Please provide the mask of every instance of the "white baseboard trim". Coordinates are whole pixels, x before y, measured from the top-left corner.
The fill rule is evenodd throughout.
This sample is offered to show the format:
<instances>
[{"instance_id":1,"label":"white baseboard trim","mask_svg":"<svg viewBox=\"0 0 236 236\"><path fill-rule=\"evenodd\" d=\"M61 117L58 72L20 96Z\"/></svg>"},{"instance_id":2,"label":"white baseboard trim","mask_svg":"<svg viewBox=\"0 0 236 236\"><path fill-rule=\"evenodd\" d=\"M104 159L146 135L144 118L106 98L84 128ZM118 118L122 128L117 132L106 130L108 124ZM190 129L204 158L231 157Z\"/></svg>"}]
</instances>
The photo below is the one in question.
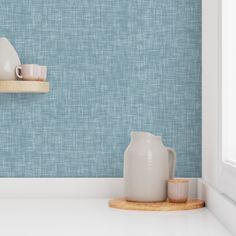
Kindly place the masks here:
<instances>
[{"instance_id":1,"label":"white baseboard trim","mask_svg":"<svg viewBox=\"0 0 236 236\"><path fill-rule=\"evenodd\" d=\"M226 196L219 192L214 188L201 179L199 179L198 182L198 198L204 200L208 209L224 224L227 229L233 233L233 235L236 235L236 225L235 221L236 217L236 203L231 200Z\"/></svg>"},{"instance_id":2,"label":"white baseboard trim","mask_svg":"<svg viewBox=\"0 0 236 236\"><path fill-rule=\"evenodd\" d=\"M0 178L0 198L96 198L115 197L119 196L123 191L123 182L121 178Z\"/></svg>"},{"instance_id":3,"label":"white baseboard trim","mask_svg":"<svg viewBox=\"0 0 236 236\"><path fill-rule=\"evenodd\" d=\"M114 198L123 196L123 178L0 178L0 198ZM197 198L197 178L189 178L189 196L193 198Z\"/></svg>"}]
</instances>

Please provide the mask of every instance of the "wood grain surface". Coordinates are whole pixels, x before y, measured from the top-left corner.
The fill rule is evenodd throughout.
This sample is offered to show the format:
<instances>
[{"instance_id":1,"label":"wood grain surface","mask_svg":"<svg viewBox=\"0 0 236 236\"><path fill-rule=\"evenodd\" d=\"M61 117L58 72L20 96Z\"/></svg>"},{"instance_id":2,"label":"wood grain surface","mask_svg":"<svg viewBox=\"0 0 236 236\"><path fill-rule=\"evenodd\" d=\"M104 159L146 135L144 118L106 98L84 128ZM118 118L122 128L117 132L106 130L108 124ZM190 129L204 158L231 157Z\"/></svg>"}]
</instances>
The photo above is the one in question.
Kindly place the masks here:
<instances>
[{"instance_id":1,"label":"wood grain surface","mask_svg":"<svg viewBox=\"0 0 236 236\"><path fill-rule=\"evenodd\" d=\"M33 81L7 80L0 80L0 93L45 93L49 92L49 83L46 81Z\"/></svg>"},{"instance_id":2,"label":"wood grain surface","mask_svg":"<svg viewBox=\"0 0 236 236\"><path fill-rule=\"evenodd\" d=\"M172 203L167 201L163 202L153 202L149 203L139 202L135 202L127 201L123 198L118 198L120 199L114 199L109 201L109 206L112 208L123 209L130 210L134 210L153 211L175 211L190 210L204 207L205 205L204 201L196 199L189 200L185 203Z\"/></svg>"}]
</instances>

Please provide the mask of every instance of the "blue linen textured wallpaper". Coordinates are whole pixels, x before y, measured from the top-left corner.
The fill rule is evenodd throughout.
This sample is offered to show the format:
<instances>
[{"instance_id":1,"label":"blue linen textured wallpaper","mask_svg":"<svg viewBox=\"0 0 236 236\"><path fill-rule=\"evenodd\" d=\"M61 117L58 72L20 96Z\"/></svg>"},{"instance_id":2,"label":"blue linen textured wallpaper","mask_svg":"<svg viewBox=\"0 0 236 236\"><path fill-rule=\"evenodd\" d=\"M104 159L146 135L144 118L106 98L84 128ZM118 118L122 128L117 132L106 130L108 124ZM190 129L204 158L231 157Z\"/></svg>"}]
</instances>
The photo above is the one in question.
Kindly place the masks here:
<instances>
[{"instance_id":1,"label":"blue linen textured wallpaper","mask_svg":"<svg viewBox=\"0 0 236 236\"><path fill-rule=\"evenodd\" d=\"M0 35L8 38L16 48L23 64L28 63L44 64L48 66L48 79L51 85L51 91L47 94L0 94L0 176L7 177L120 177L123 173L123 153L130 140L130 131L149 131L163 136L164 145L175 147L177 154L177 163L176 176L201 177L201 0L46 0L0 0Z\"/></svg>"}]
</instances>

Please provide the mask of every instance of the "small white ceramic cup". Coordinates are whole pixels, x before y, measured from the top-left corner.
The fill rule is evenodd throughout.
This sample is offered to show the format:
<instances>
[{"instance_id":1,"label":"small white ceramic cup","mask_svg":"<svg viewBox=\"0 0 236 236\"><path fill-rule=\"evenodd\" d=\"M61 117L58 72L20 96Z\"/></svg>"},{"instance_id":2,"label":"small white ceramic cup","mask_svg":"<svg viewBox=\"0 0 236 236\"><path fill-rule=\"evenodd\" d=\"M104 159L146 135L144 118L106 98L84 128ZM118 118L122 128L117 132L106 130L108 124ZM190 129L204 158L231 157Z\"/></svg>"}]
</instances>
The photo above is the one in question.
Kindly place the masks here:
<instances>
[{"instance_id":1,"label":"small white ceramic cup","mask_svg":"<svg viewBox=\"0 0 236 236\"><path fill-rule=\"evenodd\" d=\"M188 180L186 179L170 179L172 180L168 180L168 199L170 202L179 203L183 203L187 201L188 199Z\"/></svg>"},{"instance_id":2,"label":"small white ceramic cup","mask_svg":"<svg viewBox=\"0 0 236 236\"><path fill-rule=\"evenodd\" d=\"M23 80L38 80L40 73L40 66L36 64L25 64L17 66L16 67L15 71L17 76L17 77Z\"/></svg>"},{"instance_id":3,"label":"small white ceramic cup","mask_svg":"<svg viewBox=\"0 0 236 236\"><path fill-rule=\"evenodd\" d=\"M45 66L40 66L39 78L38 79L42 81L45 81L47 78L47 67Z\"/></svg>"}]
</instances>

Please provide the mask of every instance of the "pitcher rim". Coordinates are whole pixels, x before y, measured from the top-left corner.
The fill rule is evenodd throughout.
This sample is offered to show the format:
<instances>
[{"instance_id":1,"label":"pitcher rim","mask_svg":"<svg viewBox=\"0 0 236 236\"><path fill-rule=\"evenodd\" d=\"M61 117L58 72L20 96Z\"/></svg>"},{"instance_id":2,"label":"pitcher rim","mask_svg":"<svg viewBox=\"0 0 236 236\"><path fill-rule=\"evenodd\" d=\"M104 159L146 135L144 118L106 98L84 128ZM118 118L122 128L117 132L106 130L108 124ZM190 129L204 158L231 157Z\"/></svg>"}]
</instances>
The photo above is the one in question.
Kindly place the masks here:
<instances>
[{"instance_id":1,"label":"pitcher rim","mask_svg":"<svg viewBox=\"0 0 236 236\"><path fill-rule=\"evenodd\" d=\"M145 131L131 131L131 136L140 135L138 134L143 135L150 137L160 138L161 140L161 136L152 134L152 133Z\"/></svg>"}]
</instances>

